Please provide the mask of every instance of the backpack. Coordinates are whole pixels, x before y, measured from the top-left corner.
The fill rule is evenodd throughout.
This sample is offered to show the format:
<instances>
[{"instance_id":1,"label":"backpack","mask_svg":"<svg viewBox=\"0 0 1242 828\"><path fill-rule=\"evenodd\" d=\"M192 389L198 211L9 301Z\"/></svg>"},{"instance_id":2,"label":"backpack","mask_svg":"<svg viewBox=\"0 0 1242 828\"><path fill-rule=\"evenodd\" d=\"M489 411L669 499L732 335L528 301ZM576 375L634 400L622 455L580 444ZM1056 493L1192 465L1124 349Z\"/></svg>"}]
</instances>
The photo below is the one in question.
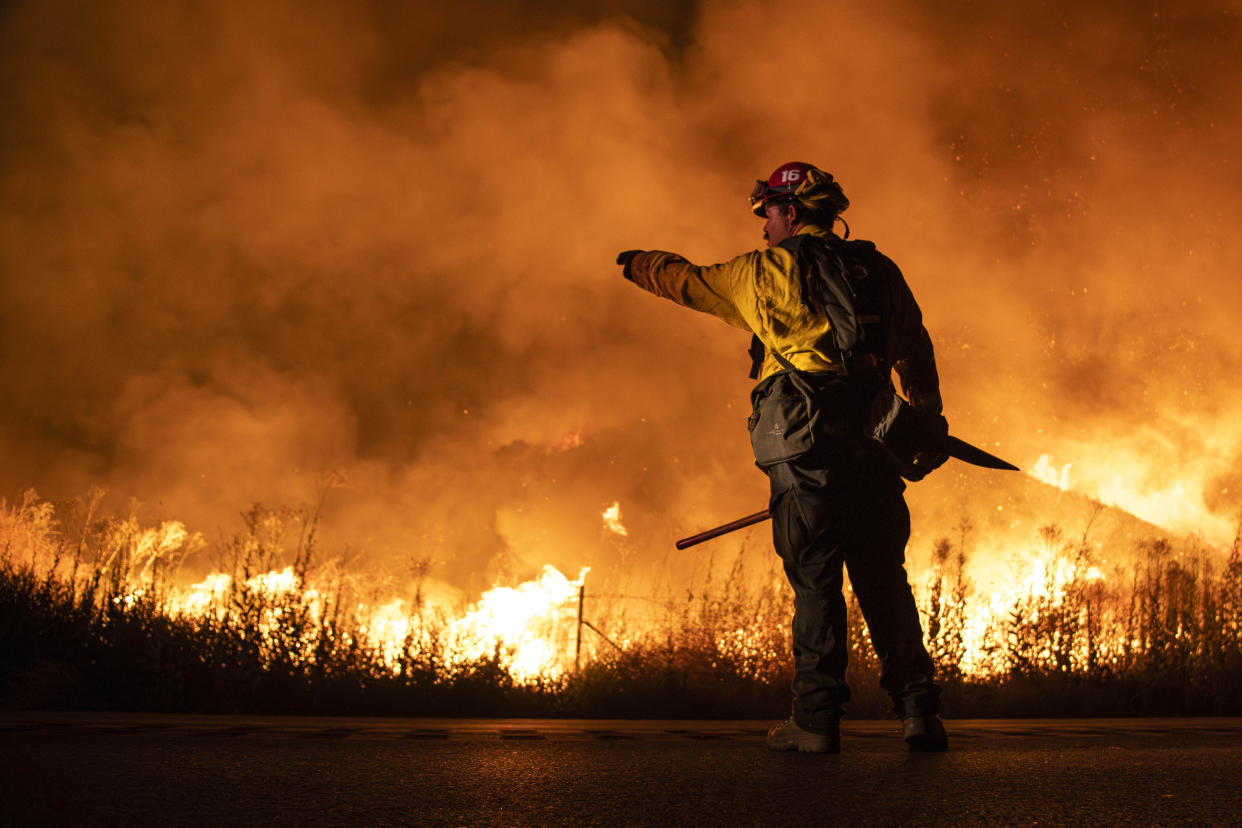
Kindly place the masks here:
<instances>
[{"instance_id":1,"label":"backpack","mask_svg":"<svg viewBox=\"0 0 1242 828\"><path fill-rule=\"evenodd\" d=\"M873 379L878 376L887 377L885 347L887 340L886 292L883 278L872 278L866 263L878 262L876 246L868 241L852 241L801 234L783 240L777 245L792 253L798 261L802 303L816 316L827 316L831 322L838 359L844 373ZM757 379L766 352L762 342L754 335L750 349L752 360L751 379ZM783 367L789 368L779 354L775 356Z\"/></svg>"},{"instance_id":2,"label":"backpack","mask_svg":"<svg viewBox=\"0 0 1242 828\"><path fill-rule=\"evenodd\" d=\"M943 436L927 430L927 425L894 389L886 349L890 319L887 280L881 272L886 262L870 241L849 241L801 234L785 239L777 245L793 253L798 261L802 302L810 312L830 319L842 375L863 390L866 401L864 433L883 447L903 477L911 481L922 479L931 469L914 465L914 457L925 451L942 449ZM751 344L752 379L757 378L764 358L765 347L755 335ZM785 370L796 374L794 367L778 353L773 355Z\"/></svg>"}]
</instances>

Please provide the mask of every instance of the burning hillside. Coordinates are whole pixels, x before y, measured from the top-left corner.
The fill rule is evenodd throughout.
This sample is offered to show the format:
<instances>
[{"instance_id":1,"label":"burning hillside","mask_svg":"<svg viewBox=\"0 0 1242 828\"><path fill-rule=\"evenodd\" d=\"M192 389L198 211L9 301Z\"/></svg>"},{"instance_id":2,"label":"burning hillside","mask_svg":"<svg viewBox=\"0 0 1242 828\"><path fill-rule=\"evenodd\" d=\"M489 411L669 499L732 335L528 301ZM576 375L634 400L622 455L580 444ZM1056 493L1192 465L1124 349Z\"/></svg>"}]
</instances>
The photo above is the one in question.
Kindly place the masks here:
<instances>
[{"instance_id":1,"label":"burning hillside","mask_svg":"<svg viewBox=\"0 0 1242 828\"><path fill-rule=\"evenodd\" d=\"M916 582L950 570L963 546L975 620L958 601L963 670L989 673L987 617L1002 618L1018 600L1098 595L1152 556L1156 537L1224 572L1242 500L1241 370L1237 160L1242 28L1236 13L1208 3L996 6L892 0L848 9L803 2L567 4L537 18L506 8L331 2L311 8L286 0L206 8L116 0L91 5L17 0L0 11L0 110L8 127L0 142L0 496L17 505L31 486L54 503L40 547L81 597L86 572L124 572L113 597L208 619L271 586L305 624L282 643L295 652L346 624L387 671L499 649L515 660L535 639L548 649L518 676L563 676L577 633L574 587L587 567L588 658L629 646L683 608L675 597L719 586L724 560L744 561L746 594L782 618L765 529L752 529L693 556L671 553L671 540L761 508L767 495L746 443L746 339L739 331L634 297L610 265L617 250L638 246L676 250L699 262L721 261L763 243L744 196L756 176L793 157L823 165L845 186L854 236L872 239L899 264L921 302L936 348L952 430L1030 471L1009 476L948 466L909 490L915 533L909 553ZM246 568L234 515L255 505L317 503L312 540L255 543L267 552ZM486 624L485 595L528 584L551 602L508 634L450 645L455 624ZM66 503L98 485L111 534L76 553ZM719 652L764 653L741 622L702 634ZM952 579L920 596L929 616L947 608ZM45 531L13 518L18 538Z\"/></svg>"}]
</instances>

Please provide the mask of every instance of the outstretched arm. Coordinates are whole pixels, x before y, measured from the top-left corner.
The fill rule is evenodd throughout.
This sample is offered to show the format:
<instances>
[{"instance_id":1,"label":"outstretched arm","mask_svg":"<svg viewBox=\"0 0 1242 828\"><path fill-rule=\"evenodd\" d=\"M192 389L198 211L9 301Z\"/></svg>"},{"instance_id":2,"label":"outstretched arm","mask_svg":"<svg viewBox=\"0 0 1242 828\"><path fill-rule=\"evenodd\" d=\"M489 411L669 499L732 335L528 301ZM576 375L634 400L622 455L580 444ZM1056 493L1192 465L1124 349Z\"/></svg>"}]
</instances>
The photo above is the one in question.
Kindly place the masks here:
<instances>
[{"instance_id":1,"label":"outstretched arm","mask_svg":"<svg viewBox=\"0 0 1242 828\"><path fill-rule=\"evenodd\" d=\"M749 276L754 267L753 254L747 254L725 263L711 266L696 266L678 254L659 251L626 251L618 257L618 264L623 264L625 277L644 289L689 308L713 315L736 327L751 330L740 314L735 297L740 280Z\"/></svg>"}]
</instances>

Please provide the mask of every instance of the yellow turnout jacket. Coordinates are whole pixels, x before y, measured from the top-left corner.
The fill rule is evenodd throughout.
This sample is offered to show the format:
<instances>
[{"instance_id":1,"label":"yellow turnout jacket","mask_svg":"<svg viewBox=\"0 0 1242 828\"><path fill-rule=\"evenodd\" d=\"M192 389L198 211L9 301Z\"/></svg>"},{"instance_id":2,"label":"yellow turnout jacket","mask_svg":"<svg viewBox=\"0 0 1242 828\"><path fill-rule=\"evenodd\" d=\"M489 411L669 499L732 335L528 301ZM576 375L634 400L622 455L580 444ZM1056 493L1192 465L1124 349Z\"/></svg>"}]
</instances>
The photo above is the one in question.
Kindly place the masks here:
<instances>
[{"instance_id":1,"label":"yellow turnout jacket","mask_svg":"<svg viewBox=\"0 0 1242 828\"><path fill-rule=\"evenodd\" d=\"M727 262L709 266L694 265L680 255L661 251L643 251L632 259L629 270L635 284L651 292L698 311L708 313L756 335L767 349L761 379L783 369L773 354L778 353L800 371L839 373L842 369L828 316L813 313L802 299L803 278L795 255L777 246L745 253ZM896 264L867 245L861 256L870 276L885 279L888 328L884 352L887 364L897 371L902 388L913 407L922 413L940 413L942 408L932 343L922 321L921 311ZM831 232L810 224L797 232L829 238Z\"/></svg>"}]
</instances>

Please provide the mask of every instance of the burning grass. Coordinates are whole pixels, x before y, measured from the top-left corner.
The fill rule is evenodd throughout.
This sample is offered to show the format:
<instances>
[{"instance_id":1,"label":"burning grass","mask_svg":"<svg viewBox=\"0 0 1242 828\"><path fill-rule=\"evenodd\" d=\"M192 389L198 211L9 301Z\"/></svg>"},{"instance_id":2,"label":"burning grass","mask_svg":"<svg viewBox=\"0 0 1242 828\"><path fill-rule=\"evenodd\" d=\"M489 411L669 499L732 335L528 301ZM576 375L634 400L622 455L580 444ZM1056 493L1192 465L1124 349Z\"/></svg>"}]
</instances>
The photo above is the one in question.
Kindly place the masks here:
<instances>
[{"instance_id":1,"label":"burning grass","mask_svg":"<svg viewBox=\"0 0 1242 828\"><path fill-rule=\"evenodd\" d=\"M740 554L726 571L690 591L643 599L644 616L634 614L634 597L586 593L584 624L578 625L585 570L574 580L549 567L527 583L490 590L465 609L435 604L423 592L429 563L415 560L399 592L391 579L365 578L317 555L314 511L251 509L243 532L212 548L175 521L144 529L134 517L98 517L96 497L58 509L30 494L19 505L0 504L0 686L7 705L220 712L278 712L410 715L734 716L780 717L788 704L790 594L776 570L749 572ZM1019 715L1242 714L1242 540L1223 555L1188 540L1176 546L1161 537L1140 542L1126 567L1105 571L1087 532L1068 540L1057 526L1044 527L1024 549L992 550L965 522L935 543L929 569L912 573L930 651L947 686L946 713L955 716ZM875 685L878 668L856 606L850 609L852 716L884 715L889 704ZM1006 579L980 587L968 577L970 554L1009 557ZM189 555L213 553L221 569L194 585L178 585L178 567Z\"/></svg>"}]
</instances>

